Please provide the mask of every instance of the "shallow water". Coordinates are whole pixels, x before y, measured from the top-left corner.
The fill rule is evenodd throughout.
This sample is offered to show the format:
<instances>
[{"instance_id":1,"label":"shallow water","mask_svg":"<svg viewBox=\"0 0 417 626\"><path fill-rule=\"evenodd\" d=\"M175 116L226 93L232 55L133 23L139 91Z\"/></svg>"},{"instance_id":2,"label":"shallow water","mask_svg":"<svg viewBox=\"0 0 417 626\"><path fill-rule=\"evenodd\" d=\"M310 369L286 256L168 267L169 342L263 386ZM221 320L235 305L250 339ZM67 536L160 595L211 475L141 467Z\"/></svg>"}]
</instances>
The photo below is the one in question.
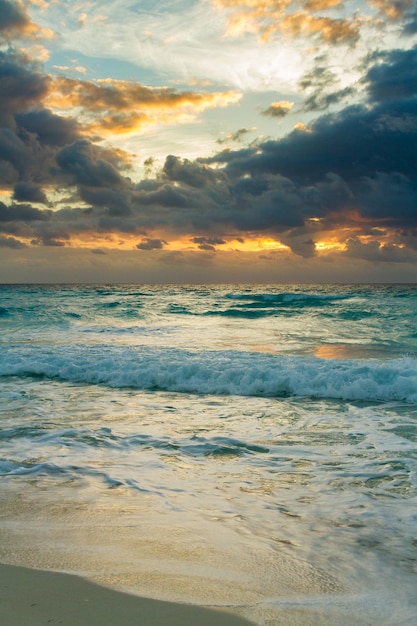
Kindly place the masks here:
<instances>
[{"instance_id":1,"label":"shallow water","mask_svg":"<svg viewBox=\"0 0 417 626\"><path fill-rule=\"evenodd\" d=\"M412 286L232 286L135 286L3 286L0 292L1 357L0 462L2 500L0 558L6 562L82 573L96 581L144 595L218 606L230 606L260 624L415 624L417 617L417 323L417 288Z\"/></svg>"}]
</instances>

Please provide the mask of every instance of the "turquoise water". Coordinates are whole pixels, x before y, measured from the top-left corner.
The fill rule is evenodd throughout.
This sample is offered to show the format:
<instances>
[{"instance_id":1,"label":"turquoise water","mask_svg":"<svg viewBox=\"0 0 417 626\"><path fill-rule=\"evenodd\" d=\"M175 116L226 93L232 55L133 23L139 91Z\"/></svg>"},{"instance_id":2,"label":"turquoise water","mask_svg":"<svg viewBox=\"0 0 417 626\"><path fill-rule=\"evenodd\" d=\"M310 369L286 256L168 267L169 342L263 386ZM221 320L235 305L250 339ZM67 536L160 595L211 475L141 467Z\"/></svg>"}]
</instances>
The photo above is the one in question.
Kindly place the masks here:
<instances>
[{"instance_id":1,"label":"turquoise water","mask_svg":"<svg viewBox=\"0 0 417 626\"><path fill-rule=\"evenodd\" d=\"M0 384L1 561L76 572L99 582L147 596L232 608L261 624L416 624L417 611L417 286L313 285L154 286L149 285L18 286L0 286Z\"/></svg>"}]
</instances>

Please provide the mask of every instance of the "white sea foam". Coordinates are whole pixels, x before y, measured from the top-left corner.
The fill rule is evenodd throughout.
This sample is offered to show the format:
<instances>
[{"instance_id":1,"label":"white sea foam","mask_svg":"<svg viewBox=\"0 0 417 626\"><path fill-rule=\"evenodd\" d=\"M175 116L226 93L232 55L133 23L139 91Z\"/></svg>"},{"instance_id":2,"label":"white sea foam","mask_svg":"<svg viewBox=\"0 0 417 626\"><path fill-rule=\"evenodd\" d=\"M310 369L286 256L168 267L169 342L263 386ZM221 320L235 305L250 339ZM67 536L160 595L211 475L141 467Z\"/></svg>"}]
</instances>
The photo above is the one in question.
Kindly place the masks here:
<instances>
[{"instance_id":1,"label":"white sea foam","mask_svg":"<svg viewBox=\"0 0 417 626\"><path fill-rule=\"evenodd\" d=\"M376 360L335 360L296 356L284 356L233 351L227 352L211 351L196 353L173 349L153 349L129 347L72 347L48 349L43 347L5 349L0 367L0 376L39 376L89 384L102 384L114 387L127 387L204 394L271 397L292 396L341 399L355 401L400 401L417 404L417 360L410 357L382 361Z\"/></svg>"}]
</instances>

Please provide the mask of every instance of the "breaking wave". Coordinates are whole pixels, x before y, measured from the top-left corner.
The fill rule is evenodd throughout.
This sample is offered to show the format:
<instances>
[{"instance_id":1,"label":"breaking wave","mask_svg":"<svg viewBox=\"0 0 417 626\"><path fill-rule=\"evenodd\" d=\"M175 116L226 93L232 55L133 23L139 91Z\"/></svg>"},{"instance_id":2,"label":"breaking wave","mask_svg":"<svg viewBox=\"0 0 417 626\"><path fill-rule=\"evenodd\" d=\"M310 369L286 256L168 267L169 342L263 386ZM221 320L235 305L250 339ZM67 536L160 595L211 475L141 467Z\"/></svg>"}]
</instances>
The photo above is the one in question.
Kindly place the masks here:
<instances>
[{"instance_id":1,"label":"breaking wave","mask_svg":"<svg viewBox=\"0 0 417 626\"><path fill-rule=\"evenodd\" d=\"M195 352L165 348L87 346L75 346L48 348L44 346L4 349L0 366L0 376L37 376L80 383L105 385L117 388L134 388L144 390L168 391L201 394L275 397L292 396L340 399L354 401L401 401L417 405L417 359L409 357L381 361L356 359L334 360L308 356L286 356L235 351L223 352L217 351Z\"/></svg>"}]
</instances>

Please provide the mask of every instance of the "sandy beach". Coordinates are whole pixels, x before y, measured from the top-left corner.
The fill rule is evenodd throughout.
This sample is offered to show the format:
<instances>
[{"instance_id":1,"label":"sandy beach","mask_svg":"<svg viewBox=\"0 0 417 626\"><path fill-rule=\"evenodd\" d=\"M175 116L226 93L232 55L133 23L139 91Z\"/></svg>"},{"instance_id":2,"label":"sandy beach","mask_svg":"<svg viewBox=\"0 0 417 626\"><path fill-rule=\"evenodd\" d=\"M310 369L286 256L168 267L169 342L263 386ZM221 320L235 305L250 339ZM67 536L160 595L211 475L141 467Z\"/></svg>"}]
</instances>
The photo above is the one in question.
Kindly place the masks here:
<instances>
[{"instance_id":1,"label":"sandy beach","mask_svg":"<svg viewBox=\"0 0 417 626\"><path fill-rule=\"evenodd\" d=\"M46 624L72 626L190 626L197 624L201 626L250 626L251 622L227 612L142 598L108 589L97 585L77 576L36 570L0 564L0 623L6 626L42 626Z\"/></svg>"}]
</instances>

